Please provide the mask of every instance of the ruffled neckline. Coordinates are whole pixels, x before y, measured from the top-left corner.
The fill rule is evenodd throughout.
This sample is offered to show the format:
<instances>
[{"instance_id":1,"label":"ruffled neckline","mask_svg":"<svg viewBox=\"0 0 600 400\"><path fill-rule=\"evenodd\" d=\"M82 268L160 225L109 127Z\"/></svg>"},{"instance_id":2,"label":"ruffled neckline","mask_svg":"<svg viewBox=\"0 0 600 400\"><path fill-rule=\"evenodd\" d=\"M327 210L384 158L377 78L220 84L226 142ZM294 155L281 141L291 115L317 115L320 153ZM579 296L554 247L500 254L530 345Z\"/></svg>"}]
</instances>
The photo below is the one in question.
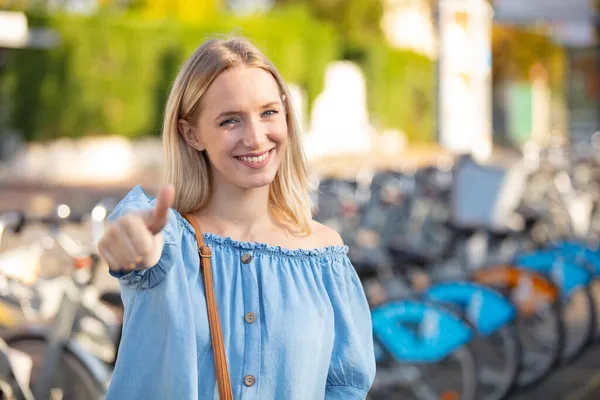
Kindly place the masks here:
<instances>
[{"instance_id":1,"label":"ruffled neckline","mask_svg":"<svg viewBox=\"0 0 600 400\"><path fill-rule=\"evenodd\" d=\"M336 245L310 249L291 249L260 242L255 242L239 241L229 237L225 237L212 233L203 232L203 237L206 242L227 247L231 247L244 250L262 252L292 257L312 257L335 256L345 256L348 252L348 246L340 246ZM191 225L179 212L174 211L179 220L186 228L191 235L195 236L195 231Z\"/></svg>"}]
</instances>

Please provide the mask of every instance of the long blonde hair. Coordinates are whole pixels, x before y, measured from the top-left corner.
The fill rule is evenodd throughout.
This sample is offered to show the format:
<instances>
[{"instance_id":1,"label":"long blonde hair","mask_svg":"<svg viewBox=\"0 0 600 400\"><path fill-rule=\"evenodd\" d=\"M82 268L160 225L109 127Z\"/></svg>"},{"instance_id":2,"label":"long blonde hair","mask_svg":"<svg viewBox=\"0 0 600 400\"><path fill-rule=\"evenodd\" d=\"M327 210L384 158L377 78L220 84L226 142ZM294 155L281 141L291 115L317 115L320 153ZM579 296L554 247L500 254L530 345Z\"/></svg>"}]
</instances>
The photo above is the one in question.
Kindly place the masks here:
<instances>
[{"instance_id":1,"label":"long blonde hair","mask_svg":"<svg viewBox=\"0 0 600 400\"><path fill-rule=\"evenodd\" d=\"M187 144L178 130L178 120L183 119L192 125L198 120L199 106L206 91L219 74L228 69L241 65L261 68L270 73L278 83L286 113L288 129L288 144L281 165L269 189L269 203L274 216L282 222L294 225L304 233L309 234L312 208L307 160L301 143L298 119L289 91L281 75L265 55L245 38L231 38L229 39L212 39L202 44L185 63L176 78L170 92L166 106L162 131L163 148L165 157L165 181L174 185L175 195L174 208L181 213L195 212L203 208L210 198L210 165L206 155Z\"/></svg>"}]
</instances>

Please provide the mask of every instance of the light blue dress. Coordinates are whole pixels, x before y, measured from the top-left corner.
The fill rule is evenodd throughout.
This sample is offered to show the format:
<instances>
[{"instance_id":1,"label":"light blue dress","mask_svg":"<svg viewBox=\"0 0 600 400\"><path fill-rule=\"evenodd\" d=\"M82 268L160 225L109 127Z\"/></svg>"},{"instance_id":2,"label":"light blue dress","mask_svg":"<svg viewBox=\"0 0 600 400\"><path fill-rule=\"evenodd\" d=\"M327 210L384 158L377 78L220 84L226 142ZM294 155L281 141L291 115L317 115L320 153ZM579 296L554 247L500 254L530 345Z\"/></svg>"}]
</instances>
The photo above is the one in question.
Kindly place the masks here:
<instances>
[{"instance_id":1,"label":"light blue dress","mask_svg":"<svg viewBox=\"0 0 600 400\"><path fill-rule=\"evenodd\" d=\"M336 400L364 399L374 379L375 367L370 311L360 282L348 258L346 246L333 246L311 250L293 250L251 242L241 242L207 233L204 237L213 254L211 259L216 299L219 311L234 396L235 400L315 400L319 399ZM178 213L171 209L168 223L163 232L165 244L160 261L151 269L127 274L111 273L119 278L125 309L122 342L107 398L128 400L175 399L218 399L218 395L203 284L193 227ZM137 185L119 204L109 218L113 221L129 211L150 209L156 201Z\"/></svg>"}]
</instances>

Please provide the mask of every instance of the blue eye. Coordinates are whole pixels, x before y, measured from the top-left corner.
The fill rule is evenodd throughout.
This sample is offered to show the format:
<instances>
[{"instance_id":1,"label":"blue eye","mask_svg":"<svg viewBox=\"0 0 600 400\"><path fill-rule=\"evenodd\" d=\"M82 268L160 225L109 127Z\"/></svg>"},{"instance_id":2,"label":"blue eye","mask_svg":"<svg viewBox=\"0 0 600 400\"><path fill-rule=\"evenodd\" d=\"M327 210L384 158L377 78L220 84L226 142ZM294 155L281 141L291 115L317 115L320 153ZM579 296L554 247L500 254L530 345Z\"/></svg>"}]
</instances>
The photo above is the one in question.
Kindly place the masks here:
<instances>
[{"instance_id":1,"label":"blue eye","mask_svg":"<svg viewBox=\"0 0 600 400\"><path fill-rule=\"evenodd\" d=\"M262 116L269 117L273 116L277 114L278 114L278 110L268 110L264 112L263 111Z\"/></svg>"},{"instance_id":2,"label":"blue eye","mask_svg":"<svg viewBox=\"0 0 600 400\"><path fill-rule=\"evenodd\" d=\"M236 122L238 122L234 119L229 119L224 121L223 121L220 123L219 124L220 127L223 127L228 125L232 125Z\"/></svg>"}]
</instances>

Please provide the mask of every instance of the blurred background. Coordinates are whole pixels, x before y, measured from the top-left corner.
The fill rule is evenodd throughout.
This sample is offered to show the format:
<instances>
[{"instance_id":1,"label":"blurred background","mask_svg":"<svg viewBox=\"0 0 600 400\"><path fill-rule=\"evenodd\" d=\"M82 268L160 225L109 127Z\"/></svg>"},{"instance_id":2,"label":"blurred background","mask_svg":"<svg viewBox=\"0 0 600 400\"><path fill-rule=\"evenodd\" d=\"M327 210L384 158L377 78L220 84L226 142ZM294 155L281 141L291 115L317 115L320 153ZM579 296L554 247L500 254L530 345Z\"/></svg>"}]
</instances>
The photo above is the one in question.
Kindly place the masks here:
<instances>
[{"instance_id":1,"label":"blurred background","mask_svg":"<svg viewBox=\"0 0 600 400\"><path fill-rule=\"evenodd\" d=\"M411 330L396 334L396 346L380 337L378 383L372 398L396 399L584 399L600 398L597 353L592 344L600 311L600 295L594 289L600 215L599 165L600 137L600 2L593 0L0 0L0 305L0 330L7 343L0 351L0 398L101 398L110 376L119 338L122 308L117 284L93 249L111 209L134 185L141 184L152 194L160 185L162 162L160 127L169 88L182 62L207 38L233 34L247 36L275 63L289 85L302 120L304 145L312 163L315 185L316 218L342 233L374 307L399 298L421 299L434 282L450 281L435 274L454 270L449 261L460 264L460 281L474 281L474 271L497 271L489 265L507 268L478 280L493 289L519 315L499 324L514 330L504 342L461 340L442 348L440 337L460 337L460 328L482 337L482 292L470 293L455 311L474 327L436 325L437 342L421 332L429 322L421 315ZM426 345L419 354L402 353L398 344L415 348L413 335ZM505 345L512 346L494 366L488 352ZM523 298L541 300L532 315ZM459 351L466 351L480 366L469 365ZM434 360L423 355L433 348L442 353ZM398 282L400 290L382 286L381 281ZM442 366L454 354L460 366ZM479 315L468 320L475 303L479 304ZM545 360L524 360L528 356L550 356ZM485 309L500 316L500 308ZM556 335L537 344L549 332ZM461 372L451 379L448 371Z\"/></svg>"},{"instance_id":2,"label":"blurred background","mask_svg":"<svg viewBox=\"0 0 600 400\"><path fill-rule=\"evenodd\" d=\"M591 0L533 0L524 5L512 0L483 1L391 0L235 0L5 1L0 2L1 93L2 181L42 181L60 184L96 184L133 182L148 174L151 180L161 160L156 148L167 90L183 60L206 38L224 34L242 34L252 39L276 64L292 88L304 125L306 144L318 170L338 164L319 160L349 155L365 157L367 164L407 162L443 150L474 151L483 158L520 147L531 138L541 143L556 137L565 140L587 140L600 124L598 100L598 73L595 8Z\"/></svg>"}]
</instances>

